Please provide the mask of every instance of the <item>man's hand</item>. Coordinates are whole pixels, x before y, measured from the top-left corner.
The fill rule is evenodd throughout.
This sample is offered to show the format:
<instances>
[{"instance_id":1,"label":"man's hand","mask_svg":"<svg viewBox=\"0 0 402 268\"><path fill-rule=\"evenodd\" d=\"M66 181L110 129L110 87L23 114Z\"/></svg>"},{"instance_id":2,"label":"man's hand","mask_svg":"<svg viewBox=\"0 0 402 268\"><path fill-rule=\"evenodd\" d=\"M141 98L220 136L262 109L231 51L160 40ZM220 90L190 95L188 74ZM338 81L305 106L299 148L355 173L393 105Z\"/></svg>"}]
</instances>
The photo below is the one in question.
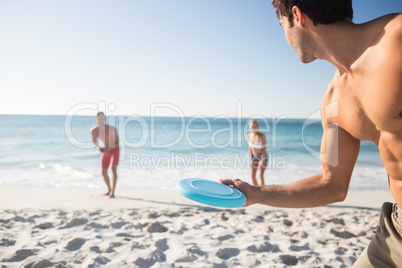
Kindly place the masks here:
<instances>
[{"instance_id":1,"label":"man's hand","mask_svg":"<svg viewBox=\"0 0 402 268\"><path fill-rule=\"evenodd\" d=\"M255 187L239 179L220 179L219 181L224 184L228 185L237 189L243 193L246 196L247 200L245 207L246 206L252 205L258 203L254 200L256 200L255 191L253 194L253 191Z\"/></svg>"},{"instance_id":2,"label":"man's hand","mask_svg":"<svg viewBox=\"0 0 402 268\"><path fill-rule=\"evenodd\" d=\"M103 153L106 151L106 148L99 148L99 150L102 154Z\"/></svg>"}]
</instances>

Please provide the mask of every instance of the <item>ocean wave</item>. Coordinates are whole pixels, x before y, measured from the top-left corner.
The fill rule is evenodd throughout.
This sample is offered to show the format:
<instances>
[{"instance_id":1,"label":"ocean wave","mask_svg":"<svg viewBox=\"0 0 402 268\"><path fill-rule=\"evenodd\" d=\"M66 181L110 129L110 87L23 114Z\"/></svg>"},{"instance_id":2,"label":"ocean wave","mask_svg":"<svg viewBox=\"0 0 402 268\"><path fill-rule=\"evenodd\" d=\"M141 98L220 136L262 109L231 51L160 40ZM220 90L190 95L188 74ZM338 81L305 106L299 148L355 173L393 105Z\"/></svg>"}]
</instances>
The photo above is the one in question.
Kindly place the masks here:
<instances>
[{"instance_id":1,"label":"ocean wave","mask_svg":"<svg viewBox=\"0 0 402 268\"><path fill-rule=\"evenodd\" d=\"M205 166L201 164L199 165L179 166L173 167L169 166L149 167L119 167L118 172L119 178L117 183L117 187L130 188L149 188L174 189L178 180L185 178L203 178L217 180L224 178L238 178L251 183L250 171L248 165L233 167ZM27 186L54 187L67 187L104 188L106 187L103 180L100 167L87 166L83 167L67 165L56 163L50 164L40 163L35 166L27 167L23 169L19 168L0 169L0 185ZM270 167L265 171L265 182L268 184L285 184L309 177L321 172L321 164L303 165L288 163L282 166ZM355 190L384 190L388 189L387 177L384 168L379 167L357 166L354 171L350 185L350 189Z\"/></svg>"},{"instance_id":2,"label":"ocean wave","mask_svg":"<svg viewBox=\"0 0 402 268\"><path fill-rule=\"evenodd\" d=\"M86 170L68 165L62 165L58 163L52 164L47 164L41 163L38 165L40 169L44 171L48 171L56 173L58 175L66 176L75 178L79 178L85 180L91 180L95 178L95 177L93 173Z\"/></svg>"}]
</instances>

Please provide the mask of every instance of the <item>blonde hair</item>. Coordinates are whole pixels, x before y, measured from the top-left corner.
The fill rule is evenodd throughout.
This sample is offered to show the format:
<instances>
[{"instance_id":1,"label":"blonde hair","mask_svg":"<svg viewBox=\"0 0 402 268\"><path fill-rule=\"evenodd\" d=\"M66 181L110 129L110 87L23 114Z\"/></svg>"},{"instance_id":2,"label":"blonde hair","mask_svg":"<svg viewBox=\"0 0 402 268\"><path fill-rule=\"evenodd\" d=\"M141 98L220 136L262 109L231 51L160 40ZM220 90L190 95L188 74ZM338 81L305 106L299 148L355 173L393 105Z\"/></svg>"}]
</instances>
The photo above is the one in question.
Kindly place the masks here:
<instances>
[{"instance_id":1,"label":"blonde hair","mask_svg":"<svg viewBox=\"0 0 402 268\"><path fill-rule=\"evenodd\" d=\"M249 124L249 127L253 125L257 125L259 129L260 126L258 122L259 121L253 120L251 120ZM256 136L257 134L257 141L255 142L259 142L260 140L260 134L257 130Z\"/></svg>"}]
</instances>

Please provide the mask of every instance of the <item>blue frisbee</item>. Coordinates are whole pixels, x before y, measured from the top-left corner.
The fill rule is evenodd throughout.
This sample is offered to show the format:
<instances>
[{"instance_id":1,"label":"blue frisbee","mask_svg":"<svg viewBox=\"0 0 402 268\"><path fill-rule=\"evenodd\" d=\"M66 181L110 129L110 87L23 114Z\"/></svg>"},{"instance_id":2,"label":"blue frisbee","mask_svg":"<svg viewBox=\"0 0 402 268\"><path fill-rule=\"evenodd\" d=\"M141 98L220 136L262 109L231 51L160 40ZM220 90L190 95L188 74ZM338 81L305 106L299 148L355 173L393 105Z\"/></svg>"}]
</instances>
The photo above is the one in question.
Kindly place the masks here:
<instances>
[{"instance_id":1,"label":"blue frisbee","mask_svg":"<svg viewBox=\"0 0 402 268\"><path fill-rule=\"evenodd\" d=\"M235 188L229 186L216 181L209 180L196 178L189 178L180 180L176 185L176 191L185 197L194 201L208 205L219 207L228 208L235 208L244 206L246 203L246 198L244 194Z\"/></svg>"}]
</instances>

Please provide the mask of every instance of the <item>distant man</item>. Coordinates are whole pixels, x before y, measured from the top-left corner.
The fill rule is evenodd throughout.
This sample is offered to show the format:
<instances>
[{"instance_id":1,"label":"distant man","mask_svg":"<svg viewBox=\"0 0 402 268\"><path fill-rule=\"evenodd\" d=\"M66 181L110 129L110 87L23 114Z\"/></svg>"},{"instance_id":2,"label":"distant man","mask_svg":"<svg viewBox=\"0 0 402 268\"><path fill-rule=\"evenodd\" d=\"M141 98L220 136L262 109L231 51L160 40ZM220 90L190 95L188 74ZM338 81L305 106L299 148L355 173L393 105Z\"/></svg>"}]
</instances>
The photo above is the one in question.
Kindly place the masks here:
<instances>
[{"instance_id":1,"label":"distant man","mask_svg":"<svg viewBox=\"0 0 402 268\"><path fill-rule=\"evenodd\" d=\"M96 120L98 124L91 129L92 138L95 148L101 152L101 161L102 173L105 182L108 188L108 192L104 195L109 195L110 198L114 198L117 179L117 168L119 161L120 152L119 143L119 137L116 129L112 126L105 124L106 118L105 114L103 112L99 112L96 116ZM110 180L108 174L108 169L111 164L113 176L113 183L111 187ZM98 137L104 145L104 147L100 147L98 143Z\"/></svg>"},{"instance_id":2,"label":"distant man","mask_svg":"<svg viewBox=\"0 0 402 268\"><path fill-rule=\"evenodd\" d=\"M285 185L252 186L238 179L227 179L222 182L240 189L247 197L247 205L258 203L278 207L314 207L344 200L347 194L350 180L359 152L360 140L371 141L378 146L381 158L388 174L389 188L397 203L384 203L381 214L380 226L375 236L353 267L402 267L402 77L402 14L390 14L362 24L352 23L353 13L352 0L272 0L288 43L294 48L303 64L320 58L333 64L337 70L324 95L321 106L323 133L321 148L322 172L311 177ZM286 70L290 80L293 72Z\"/></svg>"}]
</instances>

